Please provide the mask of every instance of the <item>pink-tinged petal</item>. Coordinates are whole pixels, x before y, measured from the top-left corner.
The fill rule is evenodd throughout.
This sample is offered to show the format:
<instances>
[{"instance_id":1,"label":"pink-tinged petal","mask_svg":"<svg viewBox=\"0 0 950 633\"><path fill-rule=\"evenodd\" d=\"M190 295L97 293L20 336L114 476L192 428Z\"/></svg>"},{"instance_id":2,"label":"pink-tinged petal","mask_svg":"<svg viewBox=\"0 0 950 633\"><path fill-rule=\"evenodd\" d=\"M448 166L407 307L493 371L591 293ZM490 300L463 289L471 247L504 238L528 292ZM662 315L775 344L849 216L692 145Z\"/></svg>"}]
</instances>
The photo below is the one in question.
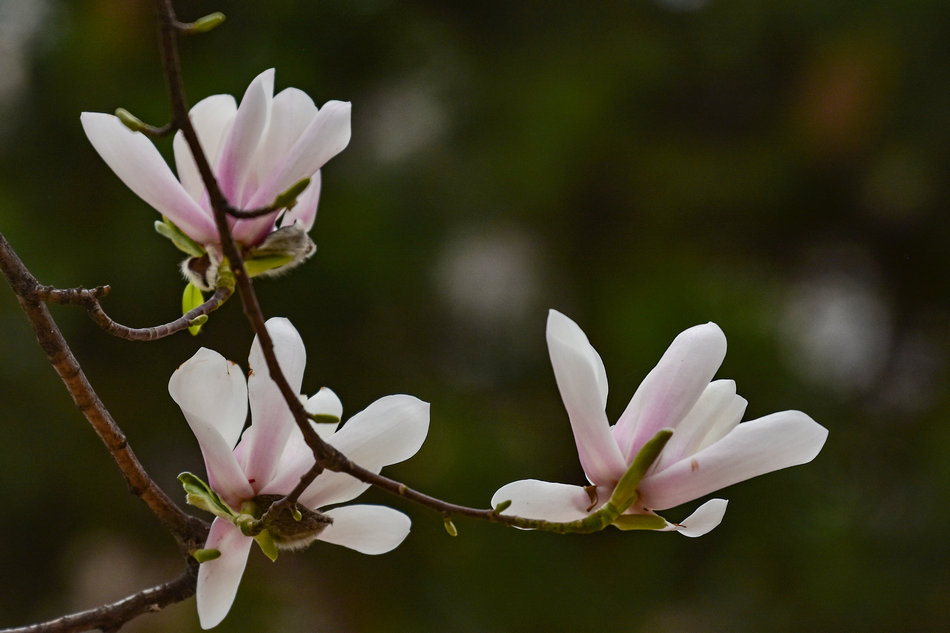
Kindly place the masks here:
<instances>
[{"instance_id":1,"label":"pink-tinged petal","mask_svg":"<svg viewBox=\"0 0 950 633\"><path fill-rule=\"evenodd\" d=\"M83 112L80 120L88 138L101 157L122 181L140 198L167 217L185 233L200 244L218 242L218 234L212 218L195 202L174 175L156 148L143 134L131 131L114 116L101 113Z\"/></svg>"},{"instance_id":2,"label":"pink-tinged petal","mask_svg":"<svg viewBox=\"0 0 950 633\"><path fill-rule=\"evenodd\" d=\"M255 337L249 358L251 371L248 381L248 389L252 422L242 441L242 448L245 458L244 469L255 490L261 490L273 477L288 437L296 425L293 416L277 386L271 378L259 340ZM265 325L273 342L275 355L279 365L292 390L299 394L306 362L306 354L304 344L299 334L287 318L270 318Z\"/></svg>"},{"instance_id":3,"label":"pink-tinged petal","mask_svg":"<svg viewBox=\"0 0 950 633\"><path fill-rule=\"evenodd\" d=\"M344 546L365 554L376 555L388 552L400 545L410 531L411 521L405 514L385 506L367 505L350 505L332 509L324 513L333 519L333 523L318 535L318 539L326 542Z\"/></svg>"},{"instance_id":4,"label":"pink-tinged petal","mask_svg":"<svg viewBox=\"0 0 950 633\"><path fill-rule=\"evenodd\" d=\"M601 358L578 325L566 316L554 310L549 310L546 336L552 365L559 390L570 420L582 467L591 482L599 485L612 486L622 476L626 469L623 457L611 433L605 411L608 390L606 372Z\"/></svg>"},{"instance_id":5,"label":"pink-tinged petal","mask_svg":"<svg viewBox=\"0 0 950 633\"><path fill-rule=\"evenodd\" d=\"M205 548L218 550L222 553L218 558L201 564L199 568L196 593L197 608L201 627L206 630L217 626L226 616L232 605L246 565L247 559L253 540L245 535L234 525L228 521L220 518L214 518Z\"/></svg>"},{"instance_id":6,"label":"pink-tinged petal","mask_svg":"<svg viewBox=\"0 0 950 633\"><path fill-rule=\"evenodd\" d=\"M270 69L263 72L254 79L247 89L235 116L228 137L225 141L217 170L218 183L222 191L232 204L239 207L244 205L243 190L250 171L254 165L254 156L269 121L271 103L273 98L274 70ZM235 239L239 240L239 236L235 234Z\"/></svg>"},{"instance_id":7,"label":"pink-tinged petal","mask_svg":"<svg viewBox=\"0 0 950 633\"><path fill-rule=\"evenodd\" d=\"M169 393L180 407L200 446L208 474L209 485L231 503L248 498L253 494L242 469L232 453L232 449L240 434L247 415L247 387L242 373L238 367L216 352L201 347L196 354L174 372L169 382Z\"/></svg>"},{"instance_id":8,"label":"pink-tinged petal","mask_svg":"<svg viewBox=\"0 0 950 633\"><path fill-rule=\"evenodd\" d=\"M314 464L313 453L296 424L288 438L276 472L270 482L260 490L260 494L286 494L298 483L300 479ZM335 416L338 420L342 415L342 404L334 392L327 388L323 388L305 403L306 410L312 414ZM311 422L311 426L325 442L335 433L339 423L323 423Z\"/></svg>"},{"instance_id":9,"label":"pink-tinged petal","mask_svg":"<svg viewBox=\"0 0 950 633\"><path fill-rule=\"evenodd\" d=\"M249 207L269 205L275 197L297 182L314 174L328 161L348 145L351 134L350 122L351 106L349 102L329 101L322 107L285 156L282 163L270 173L249 201Z\"/></svg>"},{"instance_id":10,"label":"pink-tinged petal","mask_svg":"<svg viewBox=\"0 0 950 633\"><path fill-rule=\"evenodd\" d=\"M709 384L693 407L677 427L671 439L664 448L651 471L658 472L686 456L690 455L723 436L739 423L744 412L746 401L737 395L734 380L717 380Z\"/></svg>"},{"instance_id":11,"label":"pink-tinged petal","mask_svg":"<svg viewBox=\"0 0 950 633\"><path fill-rule=\"evenodd\" d=\"M198 136L201 147L212 168L216 165L223 148L222 140L233 121L237 107L233 97L229 95L214 95L201 100L190 109L189 117ZM191 152L180 130L174 137L173 146L178 176L186 190L193 199L200 203L204 194L204 185Z\"/></svg>"},{"instance_id":12,"label":"pink-tinged petal","mask_svg":"<svg viewBox=\"0 0 950 633\"><path fill-rule=\"evenodd\" d=\"M726 339L721 329L713 322L687 329L676 337L659 362L643 381L614 428L614 435L626 459L631 461L642 446L660 430L666 428L676 429L683 418L693 407L721 364L726 352Z\"/></svg>"},{"instance_id":13,"label":"pink-tinged petal","mask_svg":"<svg viewBox=\"0 0 950 633\"><path fill-rule=\"evenodd\" d=\"M322 182L321 172L317 171L311 178L311 183L298 198L296 205L285 214L281 222L281 226L289 226L299 222L306 232L312 228L316 218Z\"/></svg>"},{"instance_id":14,"label":"pink-tinged petal","mask_svg":"<svg viewBox=\"0 0 950 633\"><path fill-rule=\"evenodd\" d=\"M588 508L592 505L591 497L584 487L579 486L528 479L513 482L505 485L495 492L491 500L492 508L506 501L511 501L511 505L502 512L504 514L554 522L568 522L586 518L589 514ZM611 493L605 490L599 502L606 502Z\"/></svg>"},{"instance_id":15,"label":"pink-tinged petal","mask_svg":"<svg viewBox=\"0 0 950 633\"><path fill-rule=\"evenodd\" d=\"M265 135L255 156L256 183L267 183L275 173L279 172L286 163L294 145L302 136L310 124L318 114L318 109L308 95L296 88L288 88L275 96L272 104L270 122ZM259 244L274 228L275 214L265 216L241 220L234 224L234 232L242 236L245 244ZM303 205L316 214L316 205L319 194L319 183L313 198L312 184L298 199L297 210ZM272 203L277 196L286 189L274 193L266 203L257 203L256 200L264 198L258 191L248 192L249 206L264 206ZM307 231L312 225L312 218L310 224L304 227ZM307 174L297 180L311 176ZM289 224L285 220L282 225Z\"/></svg>"},{"instance_id":16,"label":"pink-tinged petal","mask_svg":"<svg viewBox=\"0 0 950 633\"><path fill-rule=\"evenodd\" d=\"M726 436L701 451L674 464L662 471L645 477L639 487L641 505L654 510L663 510L700 497L735 483L776 470L809 462L819 453L827 436L827 430L801 411L784 411L738 425Z\"/></svg>"},{"instance_id":17,"label":"pink-tinged petal","mask_svg":"<svg viewBox=\"0 0 950 633\"><path fill-rule=\"evenodd\" d=\"M685 520L677 524L670 524L665 531L675 531L687 537L698 537L706 534L716 528L722 522L728 503L726 499L710 499L698 508Z\"/></svg>"},{"instance_id":18,"label":"pink-tinged petal","mask_svg":"<svg viewBox=\"0 0 950 633\"><path fill-rule=\"evenodd\" d=\"M327 441L351 460L367 469L378 473L384 466L397 463L409 458L419 450L427 434L429 421L429 404L409 395L393 395L381 398L353 417ZM323 472L301 496L300 500L304 505L313 508L349 501L363 492L369 486L344 473Z\"/></svg>"}]
</instances>

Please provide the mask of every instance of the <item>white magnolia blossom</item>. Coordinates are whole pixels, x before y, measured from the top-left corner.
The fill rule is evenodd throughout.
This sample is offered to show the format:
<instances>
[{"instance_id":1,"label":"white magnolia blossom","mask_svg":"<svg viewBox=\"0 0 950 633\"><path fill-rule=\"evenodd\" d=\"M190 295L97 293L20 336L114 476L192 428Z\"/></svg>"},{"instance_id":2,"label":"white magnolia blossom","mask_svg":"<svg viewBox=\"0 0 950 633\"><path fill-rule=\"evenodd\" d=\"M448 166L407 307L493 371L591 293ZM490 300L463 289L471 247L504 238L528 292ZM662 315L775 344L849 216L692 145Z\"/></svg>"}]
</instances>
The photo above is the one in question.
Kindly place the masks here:
<instances>
[{"instance_id":1,"label":"white magnolia blossom","mask_svg":"<svg viewBox=\"0 0 950 633\"><path fill-rule=\"evenodd\" d=\"M350 143L350 103L331 100L319 109L304 92L290 87L274 96L274 69L268 69L256 77L248 87L239 106L231 95L212 95L195 104L188 114L223 194L234 208L245 209L266 207L295 184L309 177L310 183L290 209L280 209L258 218L228 219L234 240L247 249L259 245L279 227L293 227L298 236L305 237L315 221L320 190L320 168ZM80 119L86 135L100 156L128 187L212 256L220 260L220 241L207 194L194 159L180 130L173 142L177 179L153 144L143 133L131 131L119 118L108 113L83 112Z\"/></svg>"},{"instance_id":2,"label":"white magnolia blossom","mask_svg":"<svg viewBox=\"0 0 950 633\"><path fill-rule=\"evenodd\" d=\"M239 367L214 351L203 348L172 374L168 391L181 408L201 447L211 489L236 512L260 495L287 495L314 463L313 455L275 383L271 380L259 342L255 338L249 358L250 374L246 381ZM338 431L336 423L312 423L318 434L354 462L378 473L383 466L403 461L417 452L428 433L429 404L407 395L391 395L378 400L348 420ZM313 510L336 505L320 514L333 520L315 538L370 554L384 554L399 545L410 531L410 518L391 508L373 505L336 506L361 494L369 485L343 473L323 471L299 497L299 504ZM196 595L199 618L203 628L215 627L227 614L233 602L253 540L227 518L216 517L205 548L220 551L220 557L200 564ZM287 319L273 318L266 323L281 368L294 391L299 393L305 365L305 348L297 331ZM340 418L343 406L333 392L325 388L305 402L308 412ZM242 434L249 403L252 423Z\"/></svg>"},{"instance_id":3,"label":"white magnolia blossom","mask_svg":"<svg viewBox=\"0 0 950 633\"><path fill-rule=\"evenodd\" d=\"M647 515L688 502L730 485L772 471L809 462L820 452L828 431L800 411L783 411L739 424L747 404L730 380L712 380L726 353L726 338L714 322L692 327L677 336L654 369L647 375L616 424L611 427L606 416L607 380L603 361L578 325L553 309L547 321L547 340L554 374L573 429L581 465L592 486L585 487L527 479L506 484L493 495L492 505L512 501L504 513L556 522L583 520L606 502L642 447L662 429L672 429L672 436L639 483L637 500L625 513ZM728 502L713 498L682 522L664 527L689 536L701 536L721 523Z\"/></svg>"}]
</instances>

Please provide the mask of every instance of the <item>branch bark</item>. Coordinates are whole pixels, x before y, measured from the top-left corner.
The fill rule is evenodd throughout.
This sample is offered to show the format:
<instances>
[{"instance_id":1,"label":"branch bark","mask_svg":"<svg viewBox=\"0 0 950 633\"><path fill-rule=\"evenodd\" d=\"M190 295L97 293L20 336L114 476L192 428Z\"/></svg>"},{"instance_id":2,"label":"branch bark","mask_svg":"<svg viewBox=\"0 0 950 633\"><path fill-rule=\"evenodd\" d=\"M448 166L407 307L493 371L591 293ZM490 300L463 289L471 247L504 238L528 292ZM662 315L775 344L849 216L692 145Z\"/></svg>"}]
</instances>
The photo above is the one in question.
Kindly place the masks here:
<instances>
[{"instance_id":1,"label":"branch bark","mask_svg":"<svg viewBox=\"0 0 950 633\"><path fill-rule=\"evenodd\" d=\"M0 233L0 268L13 289L37 337L38 342L77 406L97 433L116 463L132 493L140 498L174 536L183 550L188 551L201 546L207 534L208 527L206 523L185 513L155 484L133 452L125 436L90 384L43 300L43 292L49 288L41 285L21 261L4 236Z\"/></svg>"},{"instance_id":2,"label":"branch bark","mask_svg":"<svg viewBox=\"0 0 950 633\"><path fill-rule=\"evenodd\" d=\"M126 623L140 615L159 611L165 607L187 599L195 594L198 564L191 560L185 571L178 577L168 582L146 589L115 602L84 611L63 616L46 622L20 627L0 629L0 633L76 633L98 629L104 632L117 631Z\"/></svg>"}]
</instances>

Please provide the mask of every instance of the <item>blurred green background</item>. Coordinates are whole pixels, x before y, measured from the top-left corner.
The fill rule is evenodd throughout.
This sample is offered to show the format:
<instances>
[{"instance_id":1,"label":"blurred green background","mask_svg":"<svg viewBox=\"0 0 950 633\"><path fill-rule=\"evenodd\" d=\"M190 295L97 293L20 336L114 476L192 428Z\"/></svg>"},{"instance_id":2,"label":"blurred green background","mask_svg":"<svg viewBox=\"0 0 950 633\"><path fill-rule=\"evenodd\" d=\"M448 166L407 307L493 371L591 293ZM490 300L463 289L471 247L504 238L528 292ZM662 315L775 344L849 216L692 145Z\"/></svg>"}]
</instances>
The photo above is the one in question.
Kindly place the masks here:
<instances>
[{"instance_id":1,"label":"blurred green background","mask_svg":"<svg viewBox=\"0 0 950 633\"><path fill-rule=\"evenodd\" d=\"M371 491L363 498L392 504L413 516L413 533L394 553L372 558L323 543L273 564L254 551L234 607L218 631L424 632L643 631L935 631L950 625L950 400L948 394L947 158L950 151L950 4L935 0L850 2L682 0L466 2L360 0L213 2L177 2L182 20L222 9L229 19L217 32L183 42L184 73L191 102L212 93L237 94L261 69L277 67L277 89L298 86L320 103L338 98L353 101L353 141L326 169L313 260L283 279L256 284L266 313L291 317L308 346L307 393L330 385L351 415L384 394L408 392L432 403L431 433L418 456L387 472L433 495L483 507L500 484L527 477L583 483L570 430L549 366L544 339L545 310L555 307L579 322L604 358L612 390L607 412L613 420L677 332L710 319L723 326L731 346L719 377L734 378L749 403L747 419L782 409L803 409L831 430L816 462L737 485L721 493L731 501L723 525L703 538L609 531L585 537L527 533L459 519L459 538L447 537L436 514ZM98 157L81 132L79 112L124 108L160 125L168 111L149 2L121 0L0 0L0 228L41 282L63 286L112 284L105 308L119 321L142 327L175 318L183 285L176 270L180 254L150 228L158 215L127 190ZM175 576L181 567L173 541L127 491L113 464L45 361L10 291L0 290L0 384L6 440L0 443L0 626L21 625L94 606ZM183 500L175 475L202 467L197 445L165 387L173 370L203 344L245 365L251 338L236 300L217 313L198 339L182 335L147 345L109 338L76 308L53 309L90 378L161 487ZM128 631L198 631L193 599L128 625ZM681 520L692 507L664 513Z\"/></svg>"}]
</instances>

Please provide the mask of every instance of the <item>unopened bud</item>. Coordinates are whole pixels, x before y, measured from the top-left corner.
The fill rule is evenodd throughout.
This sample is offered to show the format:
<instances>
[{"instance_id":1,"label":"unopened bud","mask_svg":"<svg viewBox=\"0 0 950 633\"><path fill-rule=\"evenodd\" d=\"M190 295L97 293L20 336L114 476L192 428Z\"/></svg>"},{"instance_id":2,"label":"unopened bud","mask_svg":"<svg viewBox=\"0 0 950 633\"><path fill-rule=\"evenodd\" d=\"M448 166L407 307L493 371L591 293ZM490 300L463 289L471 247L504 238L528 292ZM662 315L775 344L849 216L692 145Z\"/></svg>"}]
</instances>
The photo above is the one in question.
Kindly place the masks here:
<instances>
[{"instance_id":1,"label":"unopened bud","mask_svg":"<svg viewBox=\"0 0 950 633\"><path fill-rule=\"evenodd\" d=\"M192 557L200 563L202 563L219 558L221 556L221 552L216 549L198 549L192 552Z\"/></svg>"},{"instance_id":2,"label":"unopened bud","mask_svg":"<svg viewBox=\"0 0 950 633\"><path fill-rule=\"evenodd\" d=\"M444 516L443 519L445 531L451 536L454 537L458 536L458 532L457 528L452 520L449 516Z\"/></svg>"},{"instance_id":3,"label":"unopened bud","mask_svg":"<svg viewBox=\"0 0 950 633\"><path fill-rule=\"evenodd\" d=\"M204 16L182 28L183 32L190 35L206 33L212 30L224 22L226 18L225 14L219 12L215 12L208 15Z\"/></svg>"},{"instance_id":4,"label":"unopened bud","mask_svg":"<svg viewBox=\"0 0 950 633\"><path fill-rule=\"evenodd\" d=\"M134 132L142 132L149 128L147 125L137 117L127 110L120 107L115 110L115 116L128 128Z\"/></svg>"}]
</instances>

